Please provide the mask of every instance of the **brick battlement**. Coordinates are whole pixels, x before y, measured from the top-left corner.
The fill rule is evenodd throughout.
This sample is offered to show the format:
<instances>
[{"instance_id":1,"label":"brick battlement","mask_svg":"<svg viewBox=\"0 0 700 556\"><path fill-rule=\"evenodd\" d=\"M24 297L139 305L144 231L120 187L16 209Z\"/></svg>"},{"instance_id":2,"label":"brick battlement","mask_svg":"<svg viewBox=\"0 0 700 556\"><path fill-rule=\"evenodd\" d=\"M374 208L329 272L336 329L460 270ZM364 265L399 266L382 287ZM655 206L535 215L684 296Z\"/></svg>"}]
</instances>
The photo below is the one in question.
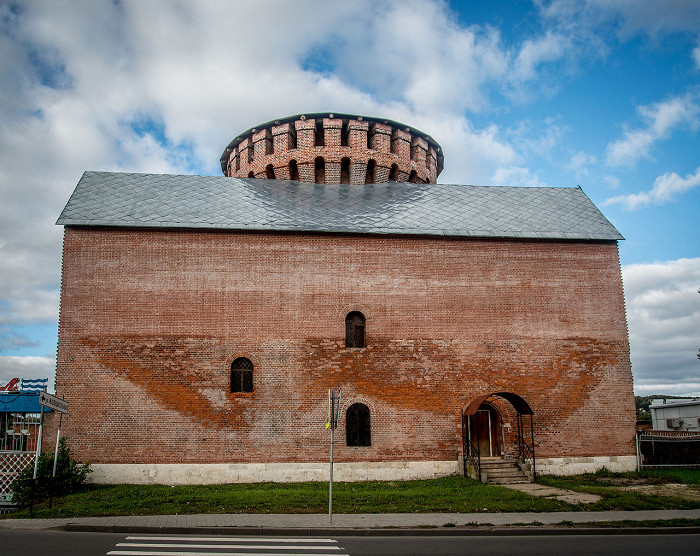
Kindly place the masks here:
<instances>
[{"instance_id":1,"label":"brick battlement","mask_svg":"<svg viewBox=\"0 0 700 556\"><path fill-rule=\"evenodd\" d=\"M380 183L391 181L421 183L435 183L443 165L442 148L429 136L419 131L393 121L331 113L295 116L267 123L243 133L230 143L221 158L222 171L226 176L294 180L310 183L361 185L367 183Z\"/></svg>"}]
</instances>

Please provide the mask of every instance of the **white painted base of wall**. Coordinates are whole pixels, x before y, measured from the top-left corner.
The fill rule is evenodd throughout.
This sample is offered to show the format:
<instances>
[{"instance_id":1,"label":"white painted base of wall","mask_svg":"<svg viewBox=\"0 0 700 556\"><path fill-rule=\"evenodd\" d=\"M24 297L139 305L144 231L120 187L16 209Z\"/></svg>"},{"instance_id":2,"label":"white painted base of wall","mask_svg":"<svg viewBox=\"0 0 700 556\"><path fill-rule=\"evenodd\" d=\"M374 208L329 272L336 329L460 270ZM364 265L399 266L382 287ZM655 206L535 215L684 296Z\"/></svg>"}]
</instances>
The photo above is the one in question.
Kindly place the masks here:
<instances>
[{"instance_id":1,"label":"white painted base of wall","mask_svg":"<svg viewBox=\"0 0 700 556\"><path fill-rule=\"evenodd\" d=\"M89 482L104 484L164 484L168 485L191 484L215 484L261 482L288 482L329 481L330 462L325 463L260 463L238 464L91 464L92 472L89 476ZM418 462L373 462L339 463L334 464L334 481L400 480L426 479L460 474L461 470L458 461L422 461Z\"/></svg>"},{"instance_id":2,"label":"white painted base of wall","mask_svg":"<svg viewBox=\"0 0 700 556\"><path fill-rule=\"evenodd\" d=\"M637 467L637 457L633 455L631 456L606 456L584 457L544 458L536 458L536 470L538 474L567 475L571 475L594 472L600 470L604 467L611 471L616 472L635 471Z\"/></svg>"},{"instance_id":3,"label":"white painted base of wall","mask_svg":"<svg viewBox=\"0 0 700 556\"><path fill-rule=\"evenodd\" d=\"M227 483L327 481L329 477L329 462L318 463L259 463L237 464L92 464L89 482L104 484L164 484L168 485L191 484L223 484ZM334 481L401 480L425 479L462 474L463 469L460 461L420 461L416 462L362 462L334 464ZM599 456L591 457L537 458L537 474L570 475L596 471L604 467L612 471L635 471L637 462L635 456Z\"/></svg>"}]
</instances>

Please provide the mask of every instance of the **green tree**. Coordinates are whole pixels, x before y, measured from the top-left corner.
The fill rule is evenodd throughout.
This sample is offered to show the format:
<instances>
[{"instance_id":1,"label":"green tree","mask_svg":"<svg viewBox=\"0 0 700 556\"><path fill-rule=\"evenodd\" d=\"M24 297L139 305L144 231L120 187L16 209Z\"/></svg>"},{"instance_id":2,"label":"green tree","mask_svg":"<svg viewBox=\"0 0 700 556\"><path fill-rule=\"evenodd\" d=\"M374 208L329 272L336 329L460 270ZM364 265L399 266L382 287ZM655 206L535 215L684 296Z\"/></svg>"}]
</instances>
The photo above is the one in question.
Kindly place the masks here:
<instances>
[{"instance_id":1,"label":"green tree","mask_svg":"<svg viewBox=\"0 0 700 556\"><path fill-rule=\"evenodd\" d=\"M56 476L53 476L54 452L44 452L39 457L36 482L33 480L34 462L21 471L12 485L13 493L13 502L20 507L28 506L32 493L35 502L48 497L52 488L54 496L59 496L73 492L79 489L91 471L88 464L80 464L72 458L68 447L65 438L61 438L59 443L57 463Z\"/></svg>"}]
</instances>

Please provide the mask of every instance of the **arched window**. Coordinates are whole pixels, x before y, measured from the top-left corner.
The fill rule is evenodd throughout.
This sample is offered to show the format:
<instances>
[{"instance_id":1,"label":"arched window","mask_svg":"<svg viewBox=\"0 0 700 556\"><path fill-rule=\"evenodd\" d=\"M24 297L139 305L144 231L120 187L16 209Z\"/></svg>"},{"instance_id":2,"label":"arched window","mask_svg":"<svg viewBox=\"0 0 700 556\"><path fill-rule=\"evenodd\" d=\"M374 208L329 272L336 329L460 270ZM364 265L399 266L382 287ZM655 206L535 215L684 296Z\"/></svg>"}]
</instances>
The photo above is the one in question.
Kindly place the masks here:
<instances>
[{"instance_id":1,"label":"arched window","mask_svg":"<svg viewBox=\"0 0 700 556\"><path fill-rule=\"evenodd\" d=\"M275 174L274 169L272 164L268 164L266 168L266 178L271 179L275 179Z\"/></svg>"},{"instance_id":2,"label":"arched window","mask_svg":"<svg viewBox=\"0 0 700 556\"><path fill-rule=\"evenodd\" d=\"M289 171L290 179L293 180L299 181L299 171L298 166L296 160L292 159L290 161L288 165L289 167Z\"/></svg>"},{"instance_id":3,"label":"arched window","mask_svg":"<svg viewBox=\"0 0 700 556\"><path fill-rule=\"evenodd\" d=\"M248 358L236 358L231 365L231 392L235 393L240 392L253 392L253 364Z\"/></svg>"},{"instance_id":4,"label":"arched window","mask_svg":"<svg viewBox=\"0 0 700 556\"><path fill-rule=\"evenodd\" d=\"M392 181L397 181L398 171L398 165L393 163L390 169L389 180Z\"/></svg>"},{"instance_id":5,"label":"arched window","mask_svg":"<svg viewBox=\"0 0 700 556\"><path fill-rule=\"evenodd\" d=\"M315 122L315 146L325 146L325 137L323 123L323 119L317 119Z\"/></svg>"},{"instance_id":6,"label":"arched window","mask_svg":"<svg viewBox=\"0 0 700 556\"><path fill-rule=\"evenodd\" d=\"M248 178L254 178L254 173L253 171L249 171L248 176Z\"/></svg>"},{"instance_id":7,"label":"arched window","mask_svg":"<svg viewBox=\"0 0 700 556\"><path fill-rule=\"evenodd\" d=\"M350 159L346 157L341 159L340 180L340 184L350 184Z\"/></svg>"},{"instance_id":8,"label":"arched window","mask_svg":"<svg viewBox=\"0 0 700 556\"><path fill-rule=\"evenodd\" d=\"M370 410L365 404L359 403L355 403L350 406L346 413L346 440L347 446L371 446Z\"/></svg>"},{"instance_id":9,"label":"arched window","mask_svg":"<svg viewBox=\"0 0 700 556\"><path fill-rule=\"evenodd\" d=\"M363 314L354 310L346 316L346 348L361 348L365 347L365 324L366 320Z\"/></svg>"},{"instance_id":10,"label":"arched window","mask_svg":"<svg viewBox=\"0 0 700 556\"><path fill-rule=\"evenodd\" d=\"M374 184L375 180L376 161L374 159L370 159L367 165L365 183L368 184Z\"/></svg>"},{"instance_id":11,"label":"arched window","mask_svg":"<svg viewBox=\"0 0 700 556\"><path fill-rule=\"evenodd\" d=\"M325 171L325 162L322 156L315 159L315 183L320 184L325 184L325 178L326 180Z\"/></svg>"},{"instance_id":12,"label":"arched window","mask_svg":"<svg viewBox=\"0 0 700 556\"><path fill-rule=\"evenodd\" d=\"M348 120L343 120L342 122L341 133L341 146L348 146L349 142L348 141Z\"/></svg>"},{"instance_id":13,"label":"arched window","mask_svg":"<svg viewBox=\"0 0 700 556\"><path fill-rule=\"evenodd\" d=\"M417 174L416 170L412 170L409 176L409 182L412 183L418 183L419 180Z\"/></svg>"}]
</instances>

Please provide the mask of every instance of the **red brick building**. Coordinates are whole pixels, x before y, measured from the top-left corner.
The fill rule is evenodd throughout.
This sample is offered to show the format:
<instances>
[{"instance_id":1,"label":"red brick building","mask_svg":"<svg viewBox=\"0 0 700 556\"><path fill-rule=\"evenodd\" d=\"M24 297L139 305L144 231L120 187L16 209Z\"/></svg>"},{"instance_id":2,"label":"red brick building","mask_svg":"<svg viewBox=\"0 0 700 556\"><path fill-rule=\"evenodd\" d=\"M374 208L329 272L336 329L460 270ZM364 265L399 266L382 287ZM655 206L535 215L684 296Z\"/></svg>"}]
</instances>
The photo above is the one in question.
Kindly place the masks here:
<instances>
[{"instance_id":1,"label":"red brick building","mask_svg":"<svg viewBox=\"0 0 700 556\"><path fill-rule=\"evenodd\" d=\"M622 237L579 188L485 187L435 184L443 163L440 147L431 137L396 122L347 115L315 114L270 122L236 137L222 155L223 177L85 172L57 223L65 227L56 389L71 405L63 426L76 457L93 463L95 481L217 482L326 479L328 470L327 391L342 388L340 420L336 436L336 479L425 477L463 472L465 456L523 455L534 444L538 472L567 473L600 468L631 469L635 467L635 414L624 303L617 244Z\"/></svg>"}]
</instances>

